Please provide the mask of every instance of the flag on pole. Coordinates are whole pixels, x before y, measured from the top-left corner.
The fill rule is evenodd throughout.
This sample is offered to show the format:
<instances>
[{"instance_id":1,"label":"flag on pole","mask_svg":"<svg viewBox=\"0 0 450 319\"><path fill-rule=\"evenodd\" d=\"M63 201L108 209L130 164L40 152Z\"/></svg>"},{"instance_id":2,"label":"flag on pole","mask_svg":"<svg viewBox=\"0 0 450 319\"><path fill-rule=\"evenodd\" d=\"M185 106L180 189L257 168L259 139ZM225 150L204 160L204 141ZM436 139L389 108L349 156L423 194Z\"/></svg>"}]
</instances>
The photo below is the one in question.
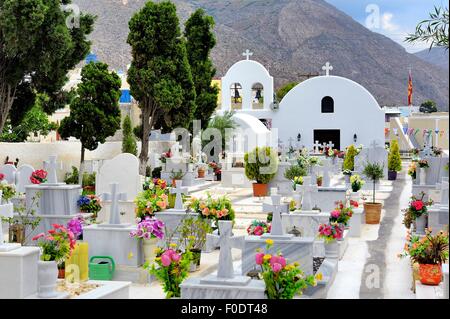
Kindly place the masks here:
<instances>
[{"instance_id":1,"label":"flag on pole","mask_svg":"<svg viewBox=\"0 0 450 319\"><path fill-rule=\"evenodd\" d=\"M413 86L412 77L411 68L409 71L408 92L408 106L410 106L410 108L413 104Z\"/></svg>"}]
</instances>

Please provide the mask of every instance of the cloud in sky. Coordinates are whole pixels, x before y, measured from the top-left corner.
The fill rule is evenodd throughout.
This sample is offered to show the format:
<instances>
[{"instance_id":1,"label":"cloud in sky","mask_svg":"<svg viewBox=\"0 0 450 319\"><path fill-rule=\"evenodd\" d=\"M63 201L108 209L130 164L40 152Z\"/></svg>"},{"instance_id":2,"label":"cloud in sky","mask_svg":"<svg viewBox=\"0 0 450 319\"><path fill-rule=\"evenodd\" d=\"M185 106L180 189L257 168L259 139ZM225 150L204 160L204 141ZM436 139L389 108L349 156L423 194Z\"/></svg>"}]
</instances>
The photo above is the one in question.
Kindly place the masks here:
<instances>
[{"instance_id":1,"label":"cloud in sky","mask_svg":"<svg viewBox=\"0 0 450 319\"><path fill-rule=\"evenodd\" d=\"M389 12L386 12L382 14L381 19L381 25L382 29L387 31L389 32L393 32L398 30L399 28L399 26L393 22L394 15L393 14Z\"/></svg>"}]
</instances>

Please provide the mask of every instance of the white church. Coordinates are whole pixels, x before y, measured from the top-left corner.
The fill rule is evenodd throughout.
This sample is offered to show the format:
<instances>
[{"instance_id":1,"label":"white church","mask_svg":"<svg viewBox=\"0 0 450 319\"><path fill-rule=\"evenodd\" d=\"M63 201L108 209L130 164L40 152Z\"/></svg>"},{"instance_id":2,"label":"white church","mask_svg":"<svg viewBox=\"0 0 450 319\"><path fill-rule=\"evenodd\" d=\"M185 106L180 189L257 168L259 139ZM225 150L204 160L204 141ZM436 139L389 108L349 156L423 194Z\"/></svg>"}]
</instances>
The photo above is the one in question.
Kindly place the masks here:
<instances>
[{"instance_id":1,"label":"white church","mask_svg":"<svg viewBox=\"0 0 450 319\"><path fill-rule=\"evenodd\" d=\"M305 147L312 149L317 142L322 145L331 142L336 149L342 150L351 144L368 145L374 141L384 146L385 113L371 93L361 85L347 78L330 75L333 68L328 62L322 69L325 75L305 80L292 89L279 104L274 102L274 80L265 67L256 61L249 59L253 54L248 50L243 54L247 58L234 64L222 79L222 103L219 113L232 110L236 111L235 118L242 130L255 132L250 139L258 139L257 145L269 145L268 141L262 141L263 137L270 135L270 146L275 146L281 144L298 148ZM255 141L246 143L246 149L254 146Z\"/></svg>"}]
</instances>

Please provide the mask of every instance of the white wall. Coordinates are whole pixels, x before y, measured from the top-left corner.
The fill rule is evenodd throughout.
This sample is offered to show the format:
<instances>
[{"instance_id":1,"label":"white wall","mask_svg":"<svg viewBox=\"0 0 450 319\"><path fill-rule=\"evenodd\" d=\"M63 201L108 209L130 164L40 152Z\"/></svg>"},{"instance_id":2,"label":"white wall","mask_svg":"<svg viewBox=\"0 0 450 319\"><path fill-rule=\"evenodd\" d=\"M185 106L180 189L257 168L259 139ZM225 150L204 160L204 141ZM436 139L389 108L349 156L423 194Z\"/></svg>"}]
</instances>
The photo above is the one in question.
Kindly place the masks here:
<instances>
[{"instance_id":1,"label":"white wall","mask_svg":"<svg viewBox=\"0 0 450 319\"><path fill-rule=\"evenodd\" d=\"M345 78L334 76L322 76L310 79L301 83L291 90L280 103L280 108L273 116L272 127L278 129L279 138L286 144L291 137L295 139L300 132L302 136L301 144L309 148L313 148L314 129L321 129L328 130L335 129L341 129L341 149L354 143L353 139L355 132L358 138L357 144L369 145L373 140L377 140L380 145L384 145L384 113L375 99L366 89L357 83ZM334 100L334 113L321 113L321 100L327 96L331 96Z\"/></svg>"}]
</instances>

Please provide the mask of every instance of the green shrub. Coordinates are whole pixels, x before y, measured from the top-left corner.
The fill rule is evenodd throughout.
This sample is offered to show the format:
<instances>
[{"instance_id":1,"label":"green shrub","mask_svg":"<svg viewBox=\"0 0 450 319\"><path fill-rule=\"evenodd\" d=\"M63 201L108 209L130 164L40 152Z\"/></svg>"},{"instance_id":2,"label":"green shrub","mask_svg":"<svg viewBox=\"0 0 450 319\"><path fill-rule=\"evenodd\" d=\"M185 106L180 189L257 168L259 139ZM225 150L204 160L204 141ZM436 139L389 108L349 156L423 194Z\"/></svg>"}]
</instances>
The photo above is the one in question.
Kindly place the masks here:
<instances>
[{"instance_id":1,"label":"green shrub","mask_svg":"<svg viewBox=\"0 0 450 319\"><path fill-rule=\"evenodd\" d=\"M123 153L129 153L134 155L137 156L137 152L138 152L137 148L136 137L135 137L132 129L132 125L130 117L127 115L124 120L123 123L122 129L123 131L122 150Z\"/></svg>"},{"instance_id":2,"label":"green shrub","mask_svg":"<svg viewBox=\"0 0 450 319\"><path fill-rule=\"evenodd\" d=\"M74 166L72 166L72 172L70 173L66 173L65 175L64 182L67 184L75 185L78 184L79 174L78 168Z\"/></svg>"},{"instance_id":3,"label":"green shrub","mask_svg":"<svg viewBox=\"0 0 450 319\"><path fill-rule=\"evenodd\" d=\"M388 168L390 171L394 171L398 172L402 170L402 165L399 148L398 141L396 140L392 140L390 145L390 149L388 159Z\"/></svg>"},{"instance_id":4,"label":"green shrub","mask_svg":"<svg viewBox=\"0 0 450 319\"><path fill-rule=\"evenodd\" d=\"M368 178L373 181L373 203L375 203L376 191L376 182L385 176L384 175L383 169L384 169L383 165L382 165L378 163L369 163L364 167L363 174Z\"/></svg>"},{"instance_id":5,"label":"green shrub","mask_svg":"<svg viewBox=\"0 0 450 319\"><path fill-rule=\"evenodd\" d=\"M275 176L277 172L278 168L278 157L277 152L269 147L264 147L262 148L256 147L252 152L246 153L244 158L245 164L245 174L248 179L256 181L256 183L261 184L268 184Z\"/></svg>"},{"instance_id":6,"label":"green shrub","mask_svg":"<svg viewBox=\"0 0 450 319\"><path fill-rule=\"evenodd\" d=\"M307 176L307 170L302 167L301 167L298 165L293 165L286 170L284 174L284 177L290 180L294 180L295 177Z\"/></svg>"},{"instance_id":7,"label":"green shrub","mask_svg":"<svg viewBox=\"0 0 450 319\"><path fill-rule=\"evenodd\" d=\"M357 150L354 145L350 145L347 150L344 161L343 168L345 170L355 171L354 170L354 161L355 157L357 154Z\"/></svg>"}]
</instances>

